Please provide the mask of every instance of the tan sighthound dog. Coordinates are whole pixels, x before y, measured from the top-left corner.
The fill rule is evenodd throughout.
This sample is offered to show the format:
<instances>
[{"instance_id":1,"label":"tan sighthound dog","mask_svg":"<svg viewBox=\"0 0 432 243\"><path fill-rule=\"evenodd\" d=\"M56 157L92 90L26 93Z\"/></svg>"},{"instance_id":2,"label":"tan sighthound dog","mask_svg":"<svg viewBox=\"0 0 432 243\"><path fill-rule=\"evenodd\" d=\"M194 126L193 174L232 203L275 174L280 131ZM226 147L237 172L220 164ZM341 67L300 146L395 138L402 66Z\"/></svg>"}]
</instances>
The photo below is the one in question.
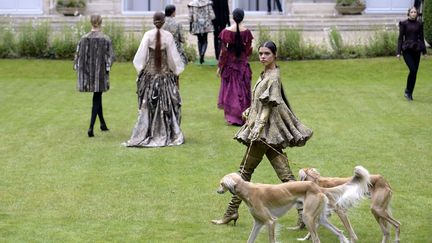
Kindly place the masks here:
<instances>
[{"instance_id":1,"label":"tan sighthound dog","mask_svg":"<svg viewBox=\"0 0 432 243\"><path fill-rule=\"evenodd\" d=\"M390 237L389 223L395 227L395 242L399 242L400 226L400 222L392 217L390 209L390 203L392 196L392 191L389 184L382 175L376 174L378 175L371 175L370 178L371 186L370 184L371 211L379 225L383 234L382 243L387 243ZM300 180L305 181L311 181L317 183L321 187L329 188L343 184L352 179L352 177L341 178L329 177L322 177L316 169L312 168L306 168L299 171ZM348 224L343 223L349 232L351 241L357 240L357 238L348 220Z\"/></svg>"},{"instance_id":2,"label":"tan sighthound dog","mask_svg":"<svg viewBox=\"0 0 432 243\"><path fill-rule=\"evenodd\" d=\"M221 194L228 191L237 196L247 204L250 212L254 219L254 224L251 232L249 236L248 243L254 242L260 229L264 225L268 226L269 242L275 242L275 226L277 219L285 214L291 207L295 206L299 199L304 199L303 220L311 235L313 243L320 243L317 233L317 229L320 224L327 228L333 233L338 236L340 242L346 243L348 241L341 231L329 222L327 216L333 208L349 208L355 203L361 200L366 194L368 190L369 178L369 174L367 170L360 166L356 166L354 171L355 175L351 180L344 184L337 187L329 188L321 188L315 182L301 181L284 183L276 185L262 184L248 182L243 180L239 174L233 173L224 176L220 182L220 186L217 192Z\"/></svg>"}]
</instances>

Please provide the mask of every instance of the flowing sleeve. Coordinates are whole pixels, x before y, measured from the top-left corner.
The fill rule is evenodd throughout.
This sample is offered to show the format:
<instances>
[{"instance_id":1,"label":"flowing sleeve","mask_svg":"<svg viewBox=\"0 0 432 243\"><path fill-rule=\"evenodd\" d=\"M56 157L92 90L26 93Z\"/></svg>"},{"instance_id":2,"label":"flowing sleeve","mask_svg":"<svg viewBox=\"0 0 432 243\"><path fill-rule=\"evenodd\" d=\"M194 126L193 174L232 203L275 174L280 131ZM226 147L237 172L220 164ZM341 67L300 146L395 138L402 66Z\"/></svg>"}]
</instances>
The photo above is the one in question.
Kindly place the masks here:
<instances>
[{"instance_id":1,"label":"flowing sleeve","mask_svg":"<svg viewBox=\"0 0 432 243\"><path fill-rule=\"evenodd\" d=\"M133 60L133 64L138 74L142 69L143 70L148 58L149 38L149 32L146 32L143 37L138 49Z\"/></svg>"},{"instance_id":2,"label":"flowing sleeve","mask_svg":"<svg viewBox=\"0 0 432 243\"><path fill-rule=\"evenodd\" d=\"M114 62L114 54L112 46L112 42L111 42L110 38L106 37L106 49L107 47L105 59L106 67L106 71L108 71L109 72L113 62Z\"/></svg>"},{"instance_id":3,"label":"flowing sleeve","mask_svg":"<svg viewBox=\"0 0 432 243\"><path fill-rule=\"evenodd\" d=\"M218 66L221 72L227 61L228 53L227 54L227 49L226 45L227 45L225 38L226 29L225 31L225 29L219 34L219 38L221 42L220 49L220 53L218 61Z\"/></svg>"},{"instance_id":4,"label":"flowing sleeve","mask_svg":"<svg viewBox=\"0 0 432 243\"><path fill-rule=\"evenodd\" d=\"M399 22L399 35L398 39L397 54L400 55L402 51L402 48L403 38L405 34L405 30L404 25L402 22Z\"/></svg>"},{"instance_id":5,"label":"flowing sleeve","mask_svg":"<svg viewBox=\"0 0 432 243\"><path fill-rule=\"evenodd\" d=\"M174 74L179 75L184 69L184 63L181 58L176 47L172 34L166 31L163 32L167 42L166 48L168 61L168 65L170 69Z\"/></svg>"},{"instance_id":6,"label":"flowing sleeve","mask_svg":"<svg viewBox=\"0 0 432 243\"><path fill-rule=\"evenodd\" d=\"M276 106L284 102L281 94L281 86L277 78L278 77L270 76L268 81L268 85L266 90L259 96L259 100L265 105L274 106Z\"/></svg>"},{"instance_id":7,"label":"flowing sleeve","mask_svg":"<svg viewBox=\"0 0 432 243\"><path fill-rule=\"evenodd\" d=\"M73 69L76 70L77 70L80 65L79 62L80 57L79 59L80 54L81 42L83 40L80 40L77 45L75 54L74 58L74 62Z\"/></svg>"}]
</instances>

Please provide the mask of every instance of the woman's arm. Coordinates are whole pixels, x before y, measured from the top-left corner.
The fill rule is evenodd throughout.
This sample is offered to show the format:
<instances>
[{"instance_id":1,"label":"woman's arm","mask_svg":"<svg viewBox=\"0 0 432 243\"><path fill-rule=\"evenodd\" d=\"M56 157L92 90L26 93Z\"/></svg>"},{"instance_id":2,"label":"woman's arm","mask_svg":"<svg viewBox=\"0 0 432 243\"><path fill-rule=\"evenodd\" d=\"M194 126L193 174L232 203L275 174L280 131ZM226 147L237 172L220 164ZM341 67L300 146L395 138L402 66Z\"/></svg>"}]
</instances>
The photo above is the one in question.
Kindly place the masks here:
<instances>
[{"instance_id":1,"label":"woman's arm","mask_svg":"<svg viewBox=\"0 0 432 243\"><path fill-rule=\"evenodd\" d=\"M399 34L398 41L397 56L401 56L400 55L402 51L402 48L403 38L405 34L405 27L403 22L399 22Z\"/></svg>"}]
</instances>

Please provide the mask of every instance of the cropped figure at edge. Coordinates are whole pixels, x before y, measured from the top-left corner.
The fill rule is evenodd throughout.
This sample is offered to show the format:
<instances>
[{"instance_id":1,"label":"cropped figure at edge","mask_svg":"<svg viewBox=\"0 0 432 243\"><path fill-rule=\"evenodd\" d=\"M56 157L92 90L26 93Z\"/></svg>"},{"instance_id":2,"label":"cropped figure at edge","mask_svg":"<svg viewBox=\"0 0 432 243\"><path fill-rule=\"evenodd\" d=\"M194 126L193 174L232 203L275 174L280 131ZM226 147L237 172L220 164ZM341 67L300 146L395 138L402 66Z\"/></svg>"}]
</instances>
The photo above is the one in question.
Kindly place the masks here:
<instances>
[{"instance_id":1,"label":"cropped figure at edge","mask_svg":"<svg viewBox=\"0 0 432 243\"><path fill-rule=\"evenodd\" d=\"M250 181L253 173L262 160L264 155L268 158L278 177L283 182L287 182L296 180L289 166L288 159L283 149L287 147L303 146L312 137L313 131L302 124L292 111L283 89L280 74L280 69L276 64L277 48L273 41L267 41L261 45L258 51L260 61L264 66L264 70L261 74L253 90L252 103L249 109L244 112L246 122L237 133L234 138L248 147L239 168L240 175L246 181ZM239 216L238 211L241 201L237 196L233 195L226 211L222 219L211 221L215 224L226 224L233 220L235 224ZM302 203L298 201L297 206L299 215L298 228L303 228L305 227L302 221Z\"/></svg>"},{"instance_id":2,"label":"cropped figure at edge","mask_svg":"<svg viewBox=\"0 0 432 243\"><path fill-rule=\"evenodd\" d=\"M416 82L418 68L419 68L421 53L426 54L426 48L424 40L423 23L417 19L417 10L415 7L411 7L408 11L408 17L406 20L399 22L399 35L398 42L397 57L400 58L401 53L406 64L409 69L409 74L407 78L407 82L404 94L404 97L409 101L413 101L413 96L412 96Z\"/></svg>"},{"instance_id":3,"label":"cropped figure at edge","mask_svg":"<svg viewBox=\"0 0 432 243\"><path fill-rule=\"evenodd\" d=\"M190 29L190 33L196 35L198 39L198 50L200 58L200 64L204 63L204 59L208 44L208 33L215 31L211 20L215 19L215 14L212 7L212 1L206 0L192 0L188 5L189 15Z\"/></svg>"},{"instance_id":4,"label":"cropped figure at edge","mask_svg":"<svg viewBox=\"0 0 432 243\"><path fill-rule=\"evenodd\" d=\"M223 109L226 122L232 125L243 125L242 113L251 105L251 82L252 72L248 63L248 59L252 52L252 46L251 48L253 37L251 31L246 28L241 24L244 17L244 11L238 8L233 11L233 17L235 24L225 29L220 33L219 37L221 41L221 51L218 64L218 74L221 78L221 84L218 99L218 108Z\"/></svg>"},{"instance_id":5,"label":"cropped figure at edge","mask_svg":"<svg viewBox=\"0 0 432 243\"><path fill-rule=\"evenodd\" d=\"M99 117L100 124L100 128L103 132L109 130L107 126L103 115L102 98L102 93L108 91L110 87L109 78L109 73L114 59L114 55L110 38L101 32L102 18L100 15L91 15L90 20L92 27L91 31L83 36L81 38L77 46L74 61L74 68L77 72L77 89L81 92L93 92L92 108L90 121L90 125L87 132L89 137L94 137L94 125L97 117Z\"/></svg>"},{"instance_id":6,"label":"cropped figure at edge","mask_svg":"<svg viewBox=\"0 0 432 243\"><path fill-rule=\"evenodd\" d=\"M219 36L222 30L223 30L228 26L230 26L229 13L230 15L228 0L214 0L212 5L215 15L215 19L213 20L214 32L213 31L214 42L215 56L217 60L219 59L221 42L220 41Z\"/></svg>"},{"instance_id":7,"label":"cropped figure at edge","mask_svg":"<svg viewBox=\"0 0 432 243\"><path fill-rule=\"evenodd\" d=\"M138 74L137 81L137 88L139 115L131 136L129 140L122 145L130 147L157 147L179 145L184 143L184 137L180 128L181 114L181 99L178 88L176 83L177 77L184 69L184 64L177 50L173 37L171 33L160 28L164 25L165 15L161 12L156 12L153 17L153 21L155 28L146 32L135 55L133 62L135 68Z\"/></svg>"}]
</instances>

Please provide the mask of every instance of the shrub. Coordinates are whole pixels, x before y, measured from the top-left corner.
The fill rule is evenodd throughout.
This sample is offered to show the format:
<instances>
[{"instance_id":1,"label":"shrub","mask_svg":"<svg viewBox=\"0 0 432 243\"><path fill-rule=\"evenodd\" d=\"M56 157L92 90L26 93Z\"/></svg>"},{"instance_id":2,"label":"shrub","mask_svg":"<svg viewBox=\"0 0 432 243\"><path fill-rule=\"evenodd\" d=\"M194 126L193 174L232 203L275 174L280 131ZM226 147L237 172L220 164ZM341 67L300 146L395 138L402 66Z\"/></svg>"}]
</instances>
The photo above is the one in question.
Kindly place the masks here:
<instances>
[{"instance_id":1,"label":"shrub","mask_svg":"<svg viewBox=\"0 0 432 243\"><path fill-rule=\"evenodd\" d=\"M63 8L67 7L72 8L76 7L77 8L84 8L86 5L86 1L84 0L57 0L56 5L57 8Z\"/></svg>"},{"instance_id":2,"label":"shrub","mask_svg":"<svg viewBox=\"0 0 432 243\"><path fill-rule=\"evenodd\" d=\"M341 57L341 55L343 51L343 41L342 37L340 33L336 28L332 27L329 33L329 37L330 45L333 50L336 57Z\"/></svg>"},{"instance_id":3,"label":"shrub","mask_svg":"<svg viewBox=\"0 0 432 243\"><path fill-rule=\"evenodd\" d=\"M256 50L258 50L259 46L263 44L263 43L267 41L272 40L272 35L271 37L269 29L260 25L258 27L258 35L256 39Z\"/></svg>"},{"instance_id":4,"label":"shrub","mask_svg":"<svg viewBox=\"0 0 432 243\"><path fill-rule=\"evenodd\" d=\"M300 32L295 30L289 29L281 29L278 34L279 34L278 43L278 57L283 60L290 59L294 59L298 60L304 58L303 53L303 41Z\"/></svg>"},{"instance_id":5,"label":"shrub","mask_svg":"<svg viewBox=\"0 0 432 243\"><path fill-rule=\"evenodd\" d=\"M34 30L33 34L34 34L33 38L35 51L34 56L38 58L43 58L48 56L49 46L50 31L50 27L48 23L47 22L43 22L34 26Z\"/></svg>"},{"instance_id":6,"label":"shrub","mask_svg":"<svg viewBox=\"0 0 432 243\"><path fill-rule=\"evenodd\" d=\"M123 49L122 57L124 61L132 61L138 48L140 44L141 40L138 36L133 33L129 33L125 39L125 46ZM116 52L115 55L117 55Z\"/></svg>"},{"instance_id":7,"label":"shrub","mask_svg":"<svg viewBox=\"0 0 432 243\"><path fill-rule=\"evenodd\" d=\"M366 56L370 57L387 56L391 56L395 55L397 47L397 43L398 35L396 31L392 31L380 30L382 31L378 31L369 39L369 43L366 46Z\"/></svg>"},{"instance_id":8,"label":"shrub","mask_svg":"<svg viewBox=\"0 0 432 243\"><path fill-rule=\"evenodd\" d=\"M424 5L423 13L424 27L424 34L426 41L430 44L428 45L432 45L432 2L430 1L426 2L425 0Z\"/></svg>"},{"instance_id":9,"label":"shrub","mask_svg":"<svg viewBox=\"0 0 432 243\"><path fill-rule=\"evenodd\" d=\"M121 61L126 59L124 52L123 52L125 44L125 36L124 27L121 25L114 23L116 22L109 21L103 25L103 32L111 38L113 50L117 60Z\"/></svg>"},{"instance_id":10,"label":"shrub","mask_svg":"<svg viewBox=\"0 0 432 243\"><path fill-rule=\"evenodd\" d=\"M195 62L197 58L197 54L196 47L192 44L189 45L187 42L183 44L183 48L185 52L185 54L189 62L191 63Z\"/></svg>"},{"instance_id":11,"label":"shrub","mask_svg":"<svg viewBox=\"0 0 432 243\"><path fill-rule=\"evenodd\" d=\"M10 58L17 57L17 45L15 41L15 37L13 32L11 28L2 28L0 31L0 57L3 58Z\"/></svg>"},{"instance_id":12,"label":"shrub","mask_svg":"<svg viewBox=\"0 0 432 243\"><path fill-rule=\"evenodd\" d=\"M78 41L75 37L75 35L73 32L73 28L67 27L65 26L60 33L57 34L53 39L51 47L51 52L53 57L59 59L69 59L73 58L76 50L76 48Z\"/></svg>"}]
</instances>

